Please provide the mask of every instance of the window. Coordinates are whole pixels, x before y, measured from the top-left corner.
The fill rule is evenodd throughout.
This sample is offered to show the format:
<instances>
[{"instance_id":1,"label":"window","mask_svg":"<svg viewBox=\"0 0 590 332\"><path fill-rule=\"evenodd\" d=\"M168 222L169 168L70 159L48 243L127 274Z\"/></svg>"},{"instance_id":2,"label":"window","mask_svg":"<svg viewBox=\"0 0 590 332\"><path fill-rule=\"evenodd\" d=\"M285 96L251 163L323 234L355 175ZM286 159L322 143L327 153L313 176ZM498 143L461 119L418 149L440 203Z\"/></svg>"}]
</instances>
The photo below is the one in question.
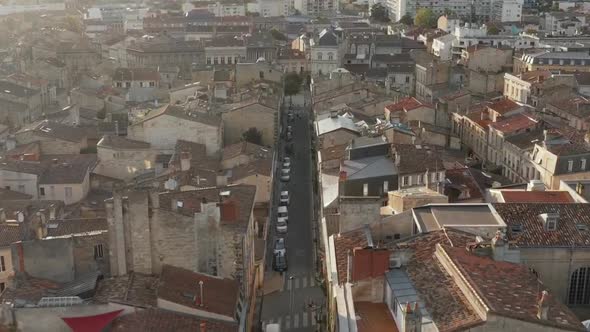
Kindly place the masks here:
<instances>
[{"instance_id":1,"label":"window","mask_svg":"<svg viewBox=\"0 0 590 332\"><path fill-rule=\"evenodd\" d=\"M434 172L435 173L431 173L431 182L435 183L437 181L438 173Z\"/></svg>"},{"instance_id":2,"label":"window","mask_svg":"<svg viewBox=\"0 0 590 332\"><path fill-rule=\"evenodd\" d=\"M260 79L264 79L264 72L262 71L259 72L259 77Z\"/></svg>"},{"instance_id":3,"label":"window","mask_svg":"<svg viewBox=\"0 0 590 332\"><path fill-rule=\"evenodd\" d=\"M144 87L144 82L139 82L140 87Z\"/></svg>"},{"instance_id":4,"label":"window","mask_svg":"<svg viewBox=\"0 0 590 332\"><path fill-rule=\"evenodd\" d=\"M0 272L2 272L6 271L5 260L4 256L0 256Z\"/></svg>"},{"instance_id":5,"label":"window","mask_svg":"<svg viewBox=\"0 0 590 332\"><path fill-rule=\"evenodd\" d=\"M581 160L581 167L580 165L581 170L585 170L586 166L586 159L584 158L582 159Z\"/></svg>"},{"instance_id":6,"label":"window","mask_svg":"<svg viewBox=\"0 0 590 332\"><path fill-rule=\"evenodd\" d=\"M126 88L130 88L131 86L131 82L125 82L125 86Z\"/></svg>"},{"instance_id":7,"label":"window","mask_svg":"<svg viewBox=\"0 0 590 332\"><path fill-rule=\"evenodd\" d=\"M569 291L568 300L568 304L573 305L586 305L590 304L590 267L581 267L573 272L570 278Z\"/></svg>"},{"instance_id":8,"label":"window","mask_svg":"<svg viewBox=\"0 0 590 332\"><path fill-rule=\"evenodd\" d=\"M556 222L552 220L548 221L547 222L547 226L546 226L548 231L552 231L556 230Z\"/></svg>"},{"instance_id":9,"label":"window","mask_svg":"<svg viewBox=\"0 0 590 332\"><path fill-rule=\"evenodd\" d=\"M150 83L149 81L149 86L151 87L155 87L155 82L151 81Z\"/></svg>"},{"instance_id":10,"label":"window","mask_svg":"<svg viewBox=\"0 0 590 332\"><path fill-rule=\"evenodd\" d=\"M329 52L331 53L328 53L328 60L333 60L333 53Z\"/></svg>"},{"instance_id":11,"label":"window","mask_svg":"<svg viewBox=\"0 0 590 332\"><path fill-rule=\"evenodd\" d=\"M94 257L95 259L99 258L103 258L103 246L102 244L98 244L94 246Z\"/></svg>"},{"instance_id":12,"label":"window","mask_svg":"<svg viewBox=\"0 0 590 332\"><path fill-rule=\"evenodd\" d=\"M573 160L569 160L568 163L568 172L572 172L573 170Z\"/></svg>"},{"instance_id":13,"label":"window","mask_svg":"<svg viewBox=\"0 0 590 332\"><path fill-rule=\"evenodd\" d=\"M207 57L206 63L209 64L211 64L211 58L209 57Z\"/></svg>"},{"instance_id":14,"label":"window","mask_svg":"<svg viewBox=\"0 0 590 332\"><path fill-rule=\"evenodd\" d=\"M5 283L0 283L0 292L3 292L6 287L5 288Z\"/></svg>"},{"instance_id":15,"label":"window","mask_svg":"<svg viewBox=\"0 0 590 332\"><path fill-rule=\"evenodd\" d=\"M407 186L408 184L408 176L403 176L402 179L402 186Z\"/></svg>"},{"instance_id":16,"label":"window","mask_svg":"<svg viewBox=\"0 0 590 332\"><path fill-rule=\"evenodd\" d=\"M410 82L410 76L406 76L405 78L405 82L408 83Z\"/></svg>"},{"instance_id":17,"label":"window","mask_svg":"<svg viewBox=\"0 0 590 332\"><path fill-rule=\"evenodd\" d=\"M65 197L67 198L71 198L72 196L72 188L70 187L66 187L64 188L65 190Z\"/></svg>"},{"instance_id":18,"label":"window","mask_svg":"<svg viewBox=\"0 0 590 332\"><path fill-rule=\"evenodd\" d=\"M317 59L319 60L323 60L323 54L320 52L318 52L317 55Z\"/></svg>"},{"instance_id":19,"label":"window","mask_svg":"<svg viewBox=\"0 0 590 332\"><path fill-rule=\"evenodd\" d=\"M120 87L118 88L122 87L122 82L116 82L116 87Z\"/></svg>"},{"instance_id":20,"label":"window","mask_svg":"<svg viewBox=\"0 0 590 332\"><path fill-rule=\"evenodd\" d=\"M383 192L386 193L389 191L389 186L388 181L384 181L383 184Z\"/></svg>"},{"instance_id":21,"label":"window","mask_svg":"<svg viewBox=\"0 0 590 332\"><path fill-rule=\"evenodd\" d=\"M39 195L41 196L45 196L45 189L44 187L40 187L39 190Z\"/></svg>"},{"instance_id":22,"label":"window","mask_svg":"<svg viewBox=\"0 0 590 332\"><path fill-rule=\"evenodd\" d=\"M18 191L22 193L25 193L25 185L18 185Z\"/></svg>"},{"instance_id":23,"label":"window","mask_svg":"<svg viewBox=\"0 0 590 332\"><path fill-rule=\"evenodd\" d=\"M417 185L421 185L423 181L423 175L419 174L418 176L417 174Z\"/></svg>"},{"instance_id":24,"label":"window","mask_svg":"<svg viewBox=\"0 0 590 332\"><path fill-rule=\"evenodd\" d=\"M364 184L363 185L363 196L368 196L368 184L366 183Z\"/></svg>"}]
</instances>

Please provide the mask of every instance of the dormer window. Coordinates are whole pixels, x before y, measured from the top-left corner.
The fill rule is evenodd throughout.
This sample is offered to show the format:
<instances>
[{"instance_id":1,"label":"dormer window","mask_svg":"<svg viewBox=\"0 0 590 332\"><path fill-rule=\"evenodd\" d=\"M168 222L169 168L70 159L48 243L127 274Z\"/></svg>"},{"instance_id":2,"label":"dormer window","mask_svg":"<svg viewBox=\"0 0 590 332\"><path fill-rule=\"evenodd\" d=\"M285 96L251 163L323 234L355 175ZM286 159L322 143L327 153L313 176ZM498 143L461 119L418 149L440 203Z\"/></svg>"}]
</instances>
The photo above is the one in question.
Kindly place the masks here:
<instances>
[{"instance_id":1,"label":"dormer window","mask_svg":"<svg viewBox=\"0 0 590 332\"><path fill-rule=\"evenodd\" d=\"M523 229L522 224L512 224L510 228L511 233L516 234L521 233Z\"/></svg>"},{"instance_id":2,"label":"dormer window","mask_svg":"<svg viewBox=\"0 0 590 332\"><path fill-rule=\"evenodd\" d=\"M559 213L544 213L539 215L539 217L546 231L554 231L557 229L557 225L559 218Z\"/></svg>"}]
</instances>

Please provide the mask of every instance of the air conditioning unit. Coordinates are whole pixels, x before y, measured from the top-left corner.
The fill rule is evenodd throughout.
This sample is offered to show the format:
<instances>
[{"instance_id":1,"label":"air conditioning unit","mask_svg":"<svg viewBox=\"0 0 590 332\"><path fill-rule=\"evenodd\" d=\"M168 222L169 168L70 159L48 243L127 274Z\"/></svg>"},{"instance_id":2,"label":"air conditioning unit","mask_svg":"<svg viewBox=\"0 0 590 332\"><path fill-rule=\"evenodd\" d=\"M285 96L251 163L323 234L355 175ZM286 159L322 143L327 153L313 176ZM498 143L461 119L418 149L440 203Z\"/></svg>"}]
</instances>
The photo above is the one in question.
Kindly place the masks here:
<instances>
[{"instance_id":1,"label":"air conditioning unit","mask_svg":"<svg viewBox=\"0 0 590 332\"><path fill-rule=\"evenodd\" d=\"M389 261L389 268L391 269L396 268L400 268L402 266L400 258L390 258Z\"/></svg>"}]
</instances>

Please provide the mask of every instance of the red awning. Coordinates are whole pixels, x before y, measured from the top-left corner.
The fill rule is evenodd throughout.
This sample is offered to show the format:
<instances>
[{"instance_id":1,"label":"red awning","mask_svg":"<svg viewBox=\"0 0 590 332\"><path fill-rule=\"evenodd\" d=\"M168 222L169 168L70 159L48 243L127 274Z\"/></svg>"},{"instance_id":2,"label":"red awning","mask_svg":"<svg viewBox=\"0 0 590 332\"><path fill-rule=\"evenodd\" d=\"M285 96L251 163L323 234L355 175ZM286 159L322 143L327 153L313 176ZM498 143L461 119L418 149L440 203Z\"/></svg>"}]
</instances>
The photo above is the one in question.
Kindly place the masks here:
<instances>
[{"instance_id":1,"label":"red awning","mask_svg":"<svg viewBox=\"0 0 590 332\"><path fill-rule=\"evenodd\" d=\"M71 317L67 318L62 316L62 320L71 328L73 332L100 332L113 320L123 311L123 309L115 311L91 316Z\"/></svg>"}]
</instances>

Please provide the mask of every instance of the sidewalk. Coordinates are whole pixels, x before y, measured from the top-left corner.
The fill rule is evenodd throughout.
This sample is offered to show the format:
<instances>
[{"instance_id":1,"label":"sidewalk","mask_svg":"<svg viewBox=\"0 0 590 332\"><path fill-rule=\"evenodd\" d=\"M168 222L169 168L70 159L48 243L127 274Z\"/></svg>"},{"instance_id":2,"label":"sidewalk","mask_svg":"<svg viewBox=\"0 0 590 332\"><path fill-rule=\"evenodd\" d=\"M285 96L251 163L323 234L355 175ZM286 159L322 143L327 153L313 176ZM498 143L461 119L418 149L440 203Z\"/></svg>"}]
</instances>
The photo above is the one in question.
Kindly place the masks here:
<instances>
[{"instance_id":1,"label":"sidewalk","mask_svg":"<svg viewBox=\"0 0 590 332\"><path fill-rule=\"evenodd\" d=\"M263 288L263 295L267 295L271 293L276 292L281 290L283 286L284 278L280 273L272 271L273 272L270 272L266 273Z\"/></svg>"}]
</instances>

